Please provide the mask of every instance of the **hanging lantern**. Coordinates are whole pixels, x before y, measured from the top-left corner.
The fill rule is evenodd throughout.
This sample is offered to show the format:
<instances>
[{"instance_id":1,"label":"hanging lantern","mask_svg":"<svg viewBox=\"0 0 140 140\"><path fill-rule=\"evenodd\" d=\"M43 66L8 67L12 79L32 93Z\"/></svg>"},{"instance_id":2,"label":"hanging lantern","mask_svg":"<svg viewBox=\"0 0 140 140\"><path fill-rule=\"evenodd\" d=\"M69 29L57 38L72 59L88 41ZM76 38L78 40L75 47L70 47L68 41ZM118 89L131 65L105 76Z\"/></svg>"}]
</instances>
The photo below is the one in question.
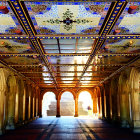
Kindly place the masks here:
<instances>
[{"instance_id":1,"label":"hanging lantern","mask_svg":"<svg viewBox=\"0 0 140 140\"><path fill-rule=\"evenodd\" d=\"M137 8L139 7L137 6L129 6L128 13L130 14L134 14L135 13Z\"/></svg>"},{"instance_id":2,"label":"hanging lantern","mask_svg":"<svg viewBox=\"0 0 140 140\"><path fill-rule=\"evenodd\" d=\"M2 14L7 14L9 11L7 7L5 6L0 6L0 12L2 12Z\"/></svg>"},{"instance_id":3,"label":"hanging lantern","mask_svg":"<svg viewBox=\"0 0 140 140\"><path fill-rule=\"evenodd\" d=\"M118 35L121 31L122 30L116 29L115 30L113 33L113 35Z\"/></svg>"},{"instance_id":4,"label":"hanging lantern","mask_svg":"<svg viewBox=\"0 0 140 140\"><path fill-rule=\"evenodd\" d=\"M22 35L22 31L21 30L17 30L14 32L18 35Z\"/></svg>"}]
</instances>

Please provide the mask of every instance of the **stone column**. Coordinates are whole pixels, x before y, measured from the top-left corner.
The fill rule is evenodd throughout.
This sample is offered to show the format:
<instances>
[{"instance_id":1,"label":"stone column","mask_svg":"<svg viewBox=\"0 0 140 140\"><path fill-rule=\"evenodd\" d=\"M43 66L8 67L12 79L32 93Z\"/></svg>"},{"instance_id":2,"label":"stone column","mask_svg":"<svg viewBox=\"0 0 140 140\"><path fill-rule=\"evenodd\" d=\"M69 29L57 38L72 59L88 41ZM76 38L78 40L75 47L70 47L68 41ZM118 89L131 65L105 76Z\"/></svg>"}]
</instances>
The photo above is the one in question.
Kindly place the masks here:
<instances>
[{"instance_id":1,"label":"stone column","mask_svg":"<svg viewBox=\"0 0 140 140\"><path fill-rule=\"evenodd\" d=\"M60 117L60 99L58 97L57 102L57 111L56 114L57 112L56 117Z\"/></svg>"},{"instance_id":2,"label":"stone column","mask_svg":"<svg viewBox=\"0 0 140 140\"><path fill-rule=\"evenodd\" d=\"M4 130L3 128L4 126L4 91L0 89L0 135L2 135Z\"/></svg>"},{"instance_id":3,"label":"stone column","mask_svg":"<svg viewBox=\"0 0 140 140\"><path fill-rule=\"evenodd\" d=\"M119 101L118 100L118 85L117 87L118 83L118 77L114 77L116 78L112 78L111 83L111 96L110 94L112 101L111 99L112 109L112 121L115 123L119 123L119 119L118 108Z\"/></svg>"},{"instance_id":4,"label":"stone column","mask_svg":"<svg viewBox=\"0 0 140 140\"><path fill-rule=\"evenodd\" d=\"M35 90L34 97L34 117L38 116L37 115L36 110L36 103L37 105L36 100L37 95L36 88L35 88L34 92Z\"/></svg>"},{"instance_id":5,"label":"stone column","mask_svg":"<svg viewBox=\"0 0 140 140\"><path fill-rule=\"evenodd\" d=\"M93 114L97 114L97 98L95 97L93 97Z\"/></svg>"},{"instance_id":6,"label":"stone column","mask_svg":"<svg viewBox=\"0 0 140 140\"><path fill-rule=\"evenodd\" d=\"M130 75L130 91L129 98L130 114L130 118L132 122L132 123L131 127L133 128L133 132L136 133L140 133L140 74L139 69L133 68L132 69Z\"/></svg>"},{"instance_id":7,"label":"stone column","mask_svg":"<svg viewBox=\"0 0 140 140\"><path fill-rule=\"evenodd\" d=\"M101 93L101 102L102 114L102 119L106 118L105 117L105 113L104 100L104 88L102 87L100 87Z\"/></svg>"},{"instance_id":8,"label":"stone column","mask_svg":"<svg viewBox=\"0 0 140 140\"><path fill-rule=\"evenodd\" d=\"M26 90L24 85L24 89L23 89L23 121L25 121L25 117L26 115L25 115L26 114ZM24 84L25 85L25 84Z\"/></svg>"},{"instance_id":9,"label":"stone column","mask_svg":"<svg viewBox=\"0 0 140 140\"><path fill-rule=\"evenodd\" d=\"M110 96L109 98L110 92L110 85L111 84L107 83L105 85L105 96L106 100L105 98L106 108L106 118L109 122L111 118L110 107Z\"/></svg>"},{"instance_id":10,"label":"stone column","mask_svg":"<svg viewBox=\"0 0 140 140\"><path fill-rule=\"evenodd\" d=\"M34 89L33 85L30 85L31 89L30 90L30 118L32 121L33 117L33 98L34 94L33 91L34 93L33 87Z\"/></svg>"},{"instance_id":11,"label":"stone column","mask_svg":"<svg viewBox=\"0 0 140 140\"><path fill-rule=\"evenodd\" d=\"M39 117L42 117L42 98L43 98L41 94L40 93L39 88L38 91L38 107L39 111L38 109Z\"/></svg>"},{"instance_id":12,"label":"stone column","mask_svg":"<svg viewBox=\"0 0 140 140\"><path fill-rule=\"evenodd\" d=\"M74 117L78 117L78 98L76 96L75 101L75 113Z\"/></svg>"},{"instance_id":13,"label":"stone column","mask_svg":"<svg viewBox=\"0 0 140 140\"><path fill-rule=\"evenodd\" d=\"M27 83L26 82L25 95L25 122L28 121L29 117L28 119L29 114L28 116L29 110L29 87Z\"/></svg>"},{"instance_id":14,"label":"stone column","mask_svg":"<svg viewBox=\"0 0 140 140\"><path fill-rule=\"evenodd\" d=\"M120 97L120 116L121 126L125 128L129 127L129 113L130 115L129 110L129 85L127 81L128 79L129 71L127 72L123 71L120 76L119 78L119 82L118 86L119 84L118 90Z\"/></svg>"},{"instance_id":15,"label":"stone column","mask_svg":"<svg viewBox=\"0 0 140 140\"><path fill-rule=\"evenodd\" d=\"M19 94L19 118L18 119L20 124L24 123L23 122L23 98L24 92L24 88L23 86L21 90L20 88L21 92Z\"/></svg>"},{"instance_id":16,"label":"stone column","mask_svg":"<svg viewBox=\"0 0 140 140\"><path fill-rule=\"evenodd\" d=\"M39 111L38 110L39 106L38 93L36 90L36 116L39 116Z\"/></svg>"},{"instance_id":17,"label":"stone column","mask_svg":"<svg viewBox=\"0 0 140 140\"><path fill-rule=\"evenodd\" d=\"M15 93L9 93L8 98L8 117L6 129L8 130L11 129L15 129Z\"/></svg>"}]
</instances>

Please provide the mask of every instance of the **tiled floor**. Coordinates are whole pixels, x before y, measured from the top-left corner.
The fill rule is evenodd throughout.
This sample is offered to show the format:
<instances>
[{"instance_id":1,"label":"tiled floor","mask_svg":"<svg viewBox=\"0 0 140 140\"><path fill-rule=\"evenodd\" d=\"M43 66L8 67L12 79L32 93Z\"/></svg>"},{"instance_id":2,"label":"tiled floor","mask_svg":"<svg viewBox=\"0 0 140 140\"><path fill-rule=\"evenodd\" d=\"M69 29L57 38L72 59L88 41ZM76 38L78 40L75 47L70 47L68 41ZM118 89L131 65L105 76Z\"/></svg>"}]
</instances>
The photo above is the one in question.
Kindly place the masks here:
<instances>
[{"instance_id":1,"label":"tiled floor","mask_svg":"<svg viewBox=\"0 0 140 140\"><path fill-rule=\"evenodd\" d=\"M64 117L59 118L53 117L45 117L47 118L42 118L38 119L27 125L18 129L12 131L8 131L6 135L2 136L0 136L0 140L96 140L140 140L140 134L134 134L128 129L124 129L117 127L115 127L101 120L89 118L84 118Z\"/></svg>"}]
</instances>

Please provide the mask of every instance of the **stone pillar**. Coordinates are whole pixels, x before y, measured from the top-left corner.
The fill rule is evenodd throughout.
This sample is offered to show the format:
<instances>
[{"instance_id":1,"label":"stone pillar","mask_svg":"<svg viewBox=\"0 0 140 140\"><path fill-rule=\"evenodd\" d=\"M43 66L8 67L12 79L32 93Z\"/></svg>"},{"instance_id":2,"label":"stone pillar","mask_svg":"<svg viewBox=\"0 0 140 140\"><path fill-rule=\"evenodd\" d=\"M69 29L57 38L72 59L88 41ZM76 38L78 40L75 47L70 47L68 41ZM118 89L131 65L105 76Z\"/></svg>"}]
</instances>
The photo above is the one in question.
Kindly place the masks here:
<instances>
[{"instance_id":1,"label":"stone pillar","mask_svg":"<svg viewBox=\"0 0 140 140\"><path fill-rule=\"evenodd\" d=\"M22 85L22 89L20 89L21 92L19 94L19 116L18 120L21 125L23 122L23 106L24 108L23 102L24 98L23 100L24 92L24 87Z\"/></svg>"},{"instance_id":2,"label":"stone pillar","mask_svg":"<svg viewBox=\"0 0 140 140\"><path fill-rule=\"evenodd\" d=\"M105 113L104 100L104 88L102 87L100 87L101 95L101 102L102 114L102 119L106 118L105 117Z\"/></svg>"},{"instance_id":3,"label":"stone pillar","mask_svg":"<svg viewBox=\"0 0 140 140\"><path fill-rule=\"evenodd\" d=\"M23 121L25 121L26 111L26 90L24 85L23 94Z\"/></svg>"},{"instance_id":4,"label":"stone pillar","mask_svg":"<svg viewBox=\"0 0 140 140\"><path fill-rule=\"evenodd\" d=\"M18 124L18 121L19 121L18 118L19 118L19 89L18 88L15 95L15 123ZM18 84L18 83L17 83ZM17 86L18 86L18 85Z\"/></svg>"},{"instance_id":5,"label":"stone pillar","mask_svg":"<svg viewBox=\"0 0 140 140\"><path fill-rule=\"evenodd\" d=\"M16 77L12 75L9 75L8 79L7 80L7 86L9 87L7 93L8 91L8 107L7 122L6 128L7 130L11 129L15 129L15 98L16 100L15 96L17 91L17 86Z\"/></svg>"},{"instance_id":6,"label":"stone pillar","mask_svg":"<svg viewBox=\"0 0 140 140\"><path fill-rule=\"evenodd\" d=\"M7 109L6 106L7 108L6 102L7 104L6 99L5 97L7 96L5 94L7 90L6 88L7 88L6 84L6 80L5 75L3 68L0 68L0 135L4 133L4 126L5 120L4 122L5 118L6 110Z\"/></svg>"},{"instance_id":7,"label":"stone pillar","mask_svg":"<svg viewBox=\"0 0 140 140\"><path fill-rule=\"evenodd\" d=\"M29 87L27 83L26 82L26 87L25 92L26 90L25 95L25 122L28 121L29 117L28 119L29 114L28 116L29 110Z\"/></svg>"},{"instance_id":8,"label":"stone pillar","mask_svg":"<svg viewBox=\"0 0 140 140\"><path fill-rule=\"evenodd\" d=\"M40 95L40 90L38 88L38 111L39 117L42 117L42 98L43 98L41 94Z\"/></svg>"},{"instance_id":9,"label":"stone pillar","mask_svg":"<svg viewBox=\"0 0 140 140\"><path fill-rule=\"evenodd\" d=\"M93 97L93 114L97 114L97 98L95 97Z\"/></svg>"},{"instance_id":10,"label":"stone pillar","mask_svg":"<svg viewBox=\"0 0 140 140\"><path fill-rule=\"evenodd\" d=\"M6 129L8 130L11 129L15 129L15 93L9 93L8 98L8 117L7 120L8 118L7 123Z\"/></svg>"},{"instance_id":11,"label":"stone pillar","mask_svg":"<svg viewBox=\"0 0 140 140\"><path fill-rule=\"evenodd\" d=\"M121 126L125 128L129 127L128 120L128 115L129 113L127 108L128 104L128 98L126 94L122 94L120 98L120 103L121 101L120 108L120 116L121 122Z\"/></svg>"},{"instance_id":12,"label":"stone pillar","mask_svg":"<svg viewBox=\"0 0 140 140\"><path fill-rule=\"evenodd\" d=\"M4 129L4 91L0 89L0 135L2 135L4 130L3 127Z\"/></svg>"},{"instance_id":13,"label":"stone pillar","mask_svg":"<svg viewBox=\"0 0 140 140\"><path fill-rule=\"evenodd\" d=\"M106 83L104 87L105 87L105 100L106 106L105 104L106 108L106 114L105 112L106 116L106 118L109 122L111 118L110 115L110 96L109 98L110 92L110 84L108 83Z\"/></svg>"},{"instance_id":14,"label":"stone pillar","mask_svg":"<svg viewBox=\"0 0 140 140\"><path fill-rule=\"evenodd\" d=\"M61 99L57 98L57 108L56 117L60 117L60 100Z\"/></svg>"},{"instance_id":15,"label":"stone pillar","mask_svg":"<svg viewBox=\"0 0 140 140\"><path fill-rule=\"evenodd\" d=\"M36 116L39 116L39 110L38 112L39 106L39 104L38 93L36 89Z\"/></svg>"},{"instance_id":16,"label":"stone pillar","mask_svg":"<svg viewBox=\"0 0 140 140\"><path fill-rule=\"evenodd\" d=\"M133 128L133 132L136 133L140 133L140 74L139 69L132 68L130 75L130 92L129 101L130 111L131 115L130 113L130 118L132 123L131 127Z\"/></svg>"},{"instance_id":17,"label":"stone pillar","mask_svg":"<svg viewBox=\"0 0 140 140\"><path fill-rule=\"evenodd\" d=\"M112 109L112 121L115 123L119 123L119 115L118 111L119 113L118 108L119 101L118 98L118 85L117 87L118 83L118 77L114 77L113 79L112 77L111 84L111 91L110 89L111 93L110 91L111 95L110 94L112 101L111 99Z\"/></svg>"},{"instance_id":18,"label":"stone pillar","mask_svg":"<svg viewBox=\"0 0 140 140\"><path fill-rule=\"evenodd\" d=\"M34 117L38 116L37 115L36 110L36 103L37 105L36 100L37 95L36 88L35 88L34 92L35 90L34 97Z\"/></svg>"},{"instance_id":19,"label":"stone pillar","mask_svg":"<svg viewBox=\"0 0 140 140\"><path fill-rule=\"evenodd\" d=\"M31 89L30 90L30 113L29 111L30 115L30 118L32 121L33 117L33 98L34 94L33 91L34 93L33 87L34 89L33 85L30 85Z\"/></svg>"},{"instance_id":20,"label":"stone pillar","mask_svg":"<svg viewBox=\"0 0 140 140\"><path fill-rule=\"evenodd\" d=\"M101 109L101 103L100 96L97 97L98 107L98 114L100 117Z\"/></svg>"},{"instance_id":21,"label":"stone pillar","mask_svg":"<svg viewBox=\"0 0 140 140\"><path fill-rule=\"evenodd\" d=\"M129 113L130 115L129 110L129 85L127 81L128 79L129 73L128 75L129 71L129 69L126 73L125 71L123 72L122 72L119 78L119 85L118 89L120 97L120 116L121 126L125 128L131 127L129 125Z\"/></svg>"},{"instance_id":22,"label":"stone pillar","mask_svg":"<svg viewBox=\"0 0 140 140\"><path fill-rule=\"evenodd\" d=\"M29 95L28 97L29 101L28 99L29 102L28 107L28 120L32 119L31 118L31 100L32 94L31 89L31 85L30 84L28 85L29 91L28 89L29 94L28 92Z\"/></svg>"},{"instance_id":23,"label":"stone pillar","mask_svg":"<svg viewBox=\"0 0 140 140\"><path fill-rule=\"evenodd\" d=\"M74 117L78 117L78 98L76 96L75 101L75 113Z\"/></svg>"}]
</instances>

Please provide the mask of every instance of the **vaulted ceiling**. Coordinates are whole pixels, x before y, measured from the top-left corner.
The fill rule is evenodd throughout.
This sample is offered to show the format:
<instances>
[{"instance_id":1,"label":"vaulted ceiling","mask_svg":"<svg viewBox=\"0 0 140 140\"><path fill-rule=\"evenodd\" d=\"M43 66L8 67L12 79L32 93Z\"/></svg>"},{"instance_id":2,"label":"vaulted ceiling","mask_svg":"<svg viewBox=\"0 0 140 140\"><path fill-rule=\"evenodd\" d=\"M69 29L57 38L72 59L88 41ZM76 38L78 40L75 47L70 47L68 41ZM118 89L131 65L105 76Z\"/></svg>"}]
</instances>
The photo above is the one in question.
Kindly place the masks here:
<instances>
[{"instance_id":1,"label":"vaulted ceiling","mask_svg":"<svg viewBox=\"0 0 140 140\"><path fill-rule=\"evenodd\" d=\"M7 67L27 80L36 84L40 87L45 88L79 87L94 87L102 83L129 66L140 67L140 4L139 0L130 1L122 0L87 0L86 2L82 1L67 0L63 1L47 0L11 0L7 1L0 1L0 62L6 67Z\"/></svg>"}]
</instances>

